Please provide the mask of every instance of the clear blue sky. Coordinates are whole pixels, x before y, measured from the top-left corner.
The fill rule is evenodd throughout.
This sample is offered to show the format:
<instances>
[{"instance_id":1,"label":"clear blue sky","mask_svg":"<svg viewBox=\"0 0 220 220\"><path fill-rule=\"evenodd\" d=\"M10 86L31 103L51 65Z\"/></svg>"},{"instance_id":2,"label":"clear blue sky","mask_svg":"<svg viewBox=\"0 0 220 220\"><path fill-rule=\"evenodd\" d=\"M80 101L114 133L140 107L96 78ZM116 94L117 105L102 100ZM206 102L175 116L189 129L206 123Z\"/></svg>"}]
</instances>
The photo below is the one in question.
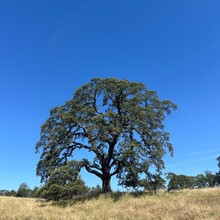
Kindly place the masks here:
<instances>
[{"instance_id":1,"label":"clear blue sky","mask_svg":"<svg viewBox=\"0 0 220 220\"><path fill-rule=\"evenodd\" d=\"M195 175L206 170L217 171L217 163L216 158L220 153L220 15L220 0L194 0L155 0L108 0L68 0L60 1L0 0L0 99L1 103L0 114L0 189L17 189L21 182L26 182L31 187L40 185L39 178L34 175L39 156L35 154L35 144L39 138L40 127L49 115L49 110L55 106L59 106L72 97L73 92L80 86L94 77L115 77L144 83L148 88L157 91L161 99L169 99L178 105L178 110L171 115L166 122L166 130L170 131L174 150L174 158L165 157L167 171ZM90 187L99 183L97 178L83 172L83 178ZM117 189L116 182L113 180L113 187Z\"/></svg>"}]
</instances>

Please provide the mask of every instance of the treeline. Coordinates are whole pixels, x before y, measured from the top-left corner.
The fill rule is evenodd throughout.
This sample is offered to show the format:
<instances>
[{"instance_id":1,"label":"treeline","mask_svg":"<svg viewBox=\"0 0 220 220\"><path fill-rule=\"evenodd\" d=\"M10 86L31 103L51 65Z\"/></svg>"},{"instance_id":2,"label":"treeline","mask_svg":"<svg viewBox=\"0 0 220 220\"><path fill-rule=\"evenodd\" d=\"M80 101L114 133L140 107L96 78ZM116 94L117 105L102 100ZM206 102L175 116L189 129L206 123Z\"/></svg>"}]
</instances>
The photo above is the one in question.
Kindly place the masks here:
<instances>
[{"instance_id":1,"label":"treeline","mask_svg":"<svg viewBox=\"0 0 220 220\"><path fill-rule=\"evenodd\" d=\"M152 193L156 193L158 189L162 189L166 191L166 192L170 192L172 190L193 189L216 187L220 186L220 172L214 173L210 171L205 171L204 174L199 174L195 176L190 176L182 174L179 175L171 172L167 173L164 178L162 176L158 175L152 175L151 178L146 178L136 182L136 190L140 190L140 188L142 188L146 191L148 191Z\"/></svg>"},{"instance_id":2,"label":"treeline","mask_svg":"<svg viewBox=\"0 0 220 220\"><path fill-rule=\"evenodd\" d=\"M73 173L69 173L63 169L56 172L53 176L48 183L41 187L34 187L33 189L29 188L26 183L22 183L19 187L17 191L13 190L0 190L0 196L8 196L28 198L35 198L39 197L48 200L52 200L56 201L61 200L71 199L77 196L87 195L85 196L95 195L100 193L103 191L99 185L91 188L87 187L81 177L77 175L77 177L73 178L76 173L73 176ZM153 193L157 193L157 190L162 189L168 192L173 190L192 189L207 188L216 187L220 186L220 172L214 173L210 171L205 171L204 174L199 174L195 176L189 176L182 174L179 175L171 172L167 173L165 179L160 176L151 176L151 178L142 179L136 186L135 190L140 190L141 188L146 191Z\"/></svg>"},{"instance_id":3,"label":"treeline","mask_svg":"<svg viewBox=\"0 0 220 220\"><path fill-rule=\"evenodd\" d=\"M171 190L179 190L188 188L190 189L194 189L212 187L216 187L220 186L220 156L217 158L219 171L215 173L214 173L210 171L205 171L204 174L199 174L195 176L179 175L178 175L174 173L168 173L166 177L166 178L168 182L167 187L166 186L168 192Z\"/></svg>"},{"instance_id":4,"label":"treeline","mask_svg":"<svg viewBox=\"0 0 220 220\"><path fill-rule=\"evenodd\" d=\"M196 176L189 176L181 174L182 175L178 175L174 173L168 173L168 174L166 178L168 180L167 191L174 190L179 190L188 188L189 189L194 189L212 187L216 187L220 185L220 176L219 172L215 173L213 173L209 171L205 171L205 173L203 174L199 174Z\"/></svg>"},{"instance_id":5,"label":"treeline","mask_svg":"<svg viewBox=\"0 0 220 220\"><path fill-rule=\"evenodd\" d=\"M25 183L21 183L17 191L15 190L0 190L0 196L8 196L28 198L33 198L37 197L37 193L39 189L38 187L34 187L33 189L29 188L29 186Z\"/></svg>"}]
</instances>

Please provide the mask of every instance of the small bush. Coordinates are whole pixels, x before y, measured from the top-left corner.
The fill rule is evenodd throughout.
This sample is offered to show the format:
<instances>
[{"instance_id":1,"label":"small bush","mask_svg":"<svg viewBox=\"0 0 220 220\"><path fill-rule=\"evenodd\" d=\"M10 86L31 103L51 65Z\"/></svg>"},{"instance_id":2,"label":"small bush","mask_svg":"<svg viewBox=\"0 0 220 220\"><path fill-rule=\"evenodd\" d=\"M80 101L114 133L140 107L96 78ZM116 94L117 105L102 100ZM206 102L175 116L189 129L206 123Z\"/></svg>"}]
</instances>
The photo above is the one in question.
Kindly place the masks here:
<instances>
[{"instance_id":1,"label":"small bush","mask_svg":"<svg viewBox=\"0 0 220 220\"><path fill-rule=\"evenodd\" d=\"M44 186L38 190L38 196L47 200L54 200L54 201L71 199L75 196L81 195L86 193L89 191L84 182L81 178L77 169L73 169L75 168L72 163L59 168L51 174L50 178Z\"/></svg>"}]
</instances>

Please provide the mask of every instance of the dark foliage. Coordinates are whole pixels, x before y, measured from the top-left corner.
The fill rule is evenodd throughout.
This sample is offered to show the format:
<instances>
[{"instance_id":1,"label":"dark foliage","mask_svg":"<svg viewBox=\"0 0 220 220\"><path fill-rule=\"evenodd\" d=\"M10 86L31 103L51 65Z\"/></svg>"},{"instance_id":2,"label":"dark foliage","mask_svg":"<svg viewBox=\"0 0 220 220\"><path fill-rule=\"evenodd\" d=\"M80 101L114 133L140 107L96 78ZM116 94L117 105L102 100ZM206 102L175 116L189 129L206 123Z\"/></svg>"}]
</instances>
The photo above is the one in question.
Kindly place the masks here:
<instances>
[{"instance_id":1,"label":"dark foliage","mask_svg":"<svg viewBox=\"0 0 220 220\"><path fill-rule=\"evenodd\" d=\"M205 173L203 174L199 174L196 176L178 175L174 173L168 173L167 177L168 183L167 187L168 191L173 190L190 189L194 189L210 187L214 187L219 185L219 180L218 173L215 174L209 171L205 171Z\"/></svg>"},{"instance_id":2,"label":"dark foliage","mask_svg":"<svg viewBox=\"0 0 220 220\"><path fill-rule=\"evenodd\" d=\"M28 186L26 183L22 183L19 187L16 193L16 197L32 197L32 191Z\"/></svg>"},{"instance_id":3,"label":"dark foliage","mask_svg":"<svg viewBox=\"0 0 220 220\"><path fill-rule=\"evenodd\" d=\"M43 187L38 190L38 197L44 198L47 200L55 200L57 201L62 199L63 200L71 199L75 196L81 195L87 193L88 189L85 185L84 181L79 177L78 163L74 161L72 161L72 162L57 169L53 172L47 182Z\"/></svg>"}]
</instances>

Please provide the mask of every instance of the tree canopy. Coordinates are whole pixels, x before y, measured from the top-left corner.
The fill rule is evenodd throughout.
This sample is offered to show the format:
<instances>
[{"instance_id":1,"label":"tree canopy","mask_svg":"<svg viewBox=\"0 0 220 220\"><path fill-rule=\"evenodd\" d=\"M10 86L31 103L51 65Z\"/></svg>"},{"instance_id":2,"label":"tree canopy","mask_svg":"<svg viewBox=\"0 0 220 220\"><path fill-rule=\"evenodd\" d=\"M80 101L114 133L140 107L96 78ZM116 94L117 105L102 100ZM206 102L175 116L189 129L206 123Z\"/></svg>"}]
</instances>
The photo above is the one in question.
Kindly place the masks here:
<instances>
[{"instance_id":1,"label":"tree canopy","mask_svg":"<svg viewBox=\"0 0 220 220\"><path fill-rule=\"evenodd\" d=\"M52 172L50 177L46 184L38 190L38 196L44 198L48 200L58 200L62 199L62 200L74 198L72 197L83 194L87 192L88 192L88 188L86 187L84 182L81 178L79 174L79 170L78 162L76 161L72 161L68 163L67 164L60 167L53 172Z\"/></svg>"},{"instance_id":2,"label":"tree canopy","mask_svg":"<svg viewBox=\"0 0 220 220\"><path fill-rule=\"evenodd\" d=\"M19 197L31 197L32 195L32 190L30 189L26 183L21 183L17 191L16 196Z\"/></svg>"},{"instance_id":3,"label":"tree canopy","mask_svg":"<svg viewBox=\"0 0 220 220\"><path fill-rule=\"evenodd\" d=\"M164 130L164 122L166 115L171 113L177 106L168 100L161 101L156 92L147 89L144 84L111 78L104 79L94 78L88 83L79 88L74 94L72 98L63 105L52 109L48 118L41 128L40 140L36 143L36 152L40 154L40 158L37 168L37 175L41 176L42 183L47 181L55 170L73 160L75 150L87 150L90 154L95 156L90 161L87 156L80 162L80 166L85 168L88 172L94 174L102 180L102 186L103 192L107 192L111 191L110 181L112 176L116 175L121 182L129 178L134 182L135 178L139 178L141 173L148 171L152 169L159 171L164 168L163 156L168 152L172 155L173 149L169 139L169 133Z\"/></svg>"}]
</instances>

